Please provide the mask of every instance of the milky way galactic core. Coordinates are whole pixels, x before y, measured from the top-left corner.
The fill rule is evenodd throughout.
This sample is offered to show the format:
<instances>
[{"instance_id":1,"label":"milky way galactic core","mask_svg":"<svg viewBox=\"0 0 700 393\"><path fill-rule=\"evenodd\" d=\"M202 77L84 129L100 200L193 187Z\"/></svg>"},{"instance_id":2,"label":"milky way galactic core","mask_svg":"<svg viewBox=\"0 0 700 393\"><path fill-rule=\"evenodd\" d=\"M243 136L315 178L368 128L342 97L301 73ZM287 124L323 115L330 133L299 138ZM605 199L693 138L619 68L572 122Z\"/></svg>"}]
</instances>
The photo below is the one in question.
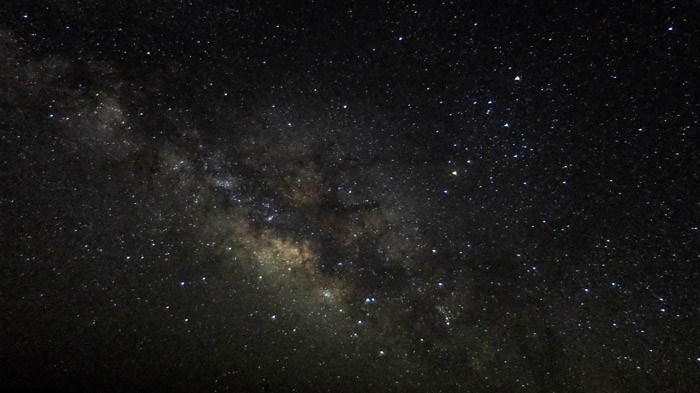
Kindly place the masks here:
<instances>
[{"instance_id":1,"label":"milky way galactic core","mask_svg":"<svg viewBox=\"0 0 700 393\"><path fill-rule=\"evenodd\" d=\"M589 3L480 5L461 2L406 4L402 2L270 4L196 1L96 2L11 2L0 6L0 360L0 386L55 391L484 392L689 392L700 383L700 354L697 319L700 236L697 82L697 5L673 1L599 6Z\"/></svg>"}]
</instances>

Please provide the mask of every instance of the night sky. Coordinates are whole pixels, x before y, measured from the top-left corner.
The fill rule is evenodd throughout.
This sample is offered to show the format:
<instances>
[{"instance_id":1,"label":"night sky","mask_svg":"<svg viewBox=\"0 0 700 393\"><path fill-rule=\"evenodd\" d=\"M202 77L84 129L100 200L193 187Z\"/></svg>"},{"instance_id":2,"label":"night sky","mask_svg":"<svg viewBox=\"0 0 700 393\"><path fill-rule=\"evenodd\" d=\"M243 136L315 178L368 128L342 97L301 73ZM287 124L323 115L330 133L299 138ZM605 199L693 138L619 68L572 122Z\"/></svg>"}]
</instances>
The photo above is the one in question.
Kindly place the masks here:
<instances>
[{"instance_id":1,"label":"night sky","mask_svg":"<svg viewBox=\"0 0 700 393\"><path fill-rule=\"evenodd\" d=\"M599 4L581 1L481 4L464 1L396 2L114 1L8 1L0 5L0 385L22 389L39 388L47 391L450 392L692 392L700 383L700 170L698 2L670 1Z\"/></svg>"}]
</instances>

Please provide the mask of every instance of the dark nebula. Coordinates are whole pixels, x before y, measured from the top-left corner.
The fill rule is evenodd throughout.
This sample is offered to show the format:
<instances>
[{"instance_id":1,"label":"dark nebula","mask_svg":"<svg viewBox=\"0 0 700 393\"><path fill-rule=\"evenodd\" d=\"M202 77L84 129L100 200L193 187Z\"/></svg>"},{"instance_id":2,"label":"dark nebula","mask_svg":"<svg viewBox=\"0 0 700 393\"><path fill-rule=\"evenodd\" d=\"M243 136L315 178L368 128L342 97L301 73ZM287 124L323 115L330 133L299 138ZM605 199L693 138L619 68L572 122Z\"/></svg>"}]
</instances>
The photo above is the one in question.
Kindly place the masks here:
<instances>
[{"instance_id":1,"label":"dark nebula","mask_svg":"<svg viewBox=\"0 0 700 393\"><path fill-rule=\"evenodd\" d=\"M700 242L698 87L698 2L669 1L596 4L592 2L509 3L439 2L214 2L152 1L8 1L0 7L0 383L11 389L71 392L209 392L693 392L700 384L699 290Z\"/></svg>"}]
</instances>

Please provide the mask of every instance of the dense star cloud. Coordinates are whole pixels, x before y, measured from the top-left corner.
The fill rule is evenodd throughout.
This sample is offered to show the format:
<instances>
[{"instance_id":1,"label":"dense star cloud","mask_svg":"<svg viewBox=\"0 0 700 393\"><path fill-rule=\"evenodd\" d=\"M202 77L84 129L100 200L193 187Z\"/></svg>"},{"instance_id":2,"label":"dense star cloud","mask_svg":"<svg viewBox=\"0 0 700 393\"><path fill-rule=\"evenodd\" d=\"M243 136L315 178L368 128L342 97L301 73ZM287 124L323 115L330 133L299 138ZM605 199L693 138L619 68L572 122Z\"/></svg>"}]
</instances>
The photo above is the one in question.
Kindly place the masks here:
<instances>
[{"instance_id":1,"label":"dense star cloud","mask_svg":"<svg viewBox=\"0 0 700 393\"><path fill-rule=\"evenodd\" d=\"M68 391L340 391L463 392L539 391L632 392L690 391L700 382L697 313L700 209L698 203L698 104L692 76L697 68L697 25L691 19L696 6L671 2L600 8L594 5L557 4L543 9L523 4L485 7L449 2L422 5L401 3L264 5L253 2L146 2L134 5L51 1L0 6L0 327L0 384L11 388Z\"/></svg>"}]
</instances>

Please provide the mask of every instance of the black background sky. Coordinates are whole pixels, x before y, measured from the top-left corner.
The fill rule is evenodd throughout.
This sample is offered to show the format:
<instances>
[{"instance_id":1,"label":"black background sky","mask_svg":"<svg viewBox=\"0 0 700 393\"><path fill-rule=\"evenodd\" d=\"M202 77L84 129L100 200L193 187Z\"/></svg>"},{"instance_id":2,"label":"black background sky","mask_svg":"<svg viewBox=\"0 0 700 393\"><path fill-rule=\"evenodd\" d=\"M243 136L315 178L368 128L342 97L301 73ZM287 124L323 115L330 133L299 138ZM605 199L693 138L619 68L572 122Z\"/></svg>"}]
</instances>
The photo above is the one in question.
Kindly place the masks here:
<instances>
[{"instance_id":1,"label":"black background sky","mask_svg":"<svg viewBox=\"0 0 700 393\"><path fill-rule=\"evenodd\" d=\"M689 392L700 383L697 309L700 211L698 201L698 2L552 2L548 4L451 2L314 2L138 1L9 1L0 8L0 385L63 391L232 391Z\"/></svg>"}]
</instances>

